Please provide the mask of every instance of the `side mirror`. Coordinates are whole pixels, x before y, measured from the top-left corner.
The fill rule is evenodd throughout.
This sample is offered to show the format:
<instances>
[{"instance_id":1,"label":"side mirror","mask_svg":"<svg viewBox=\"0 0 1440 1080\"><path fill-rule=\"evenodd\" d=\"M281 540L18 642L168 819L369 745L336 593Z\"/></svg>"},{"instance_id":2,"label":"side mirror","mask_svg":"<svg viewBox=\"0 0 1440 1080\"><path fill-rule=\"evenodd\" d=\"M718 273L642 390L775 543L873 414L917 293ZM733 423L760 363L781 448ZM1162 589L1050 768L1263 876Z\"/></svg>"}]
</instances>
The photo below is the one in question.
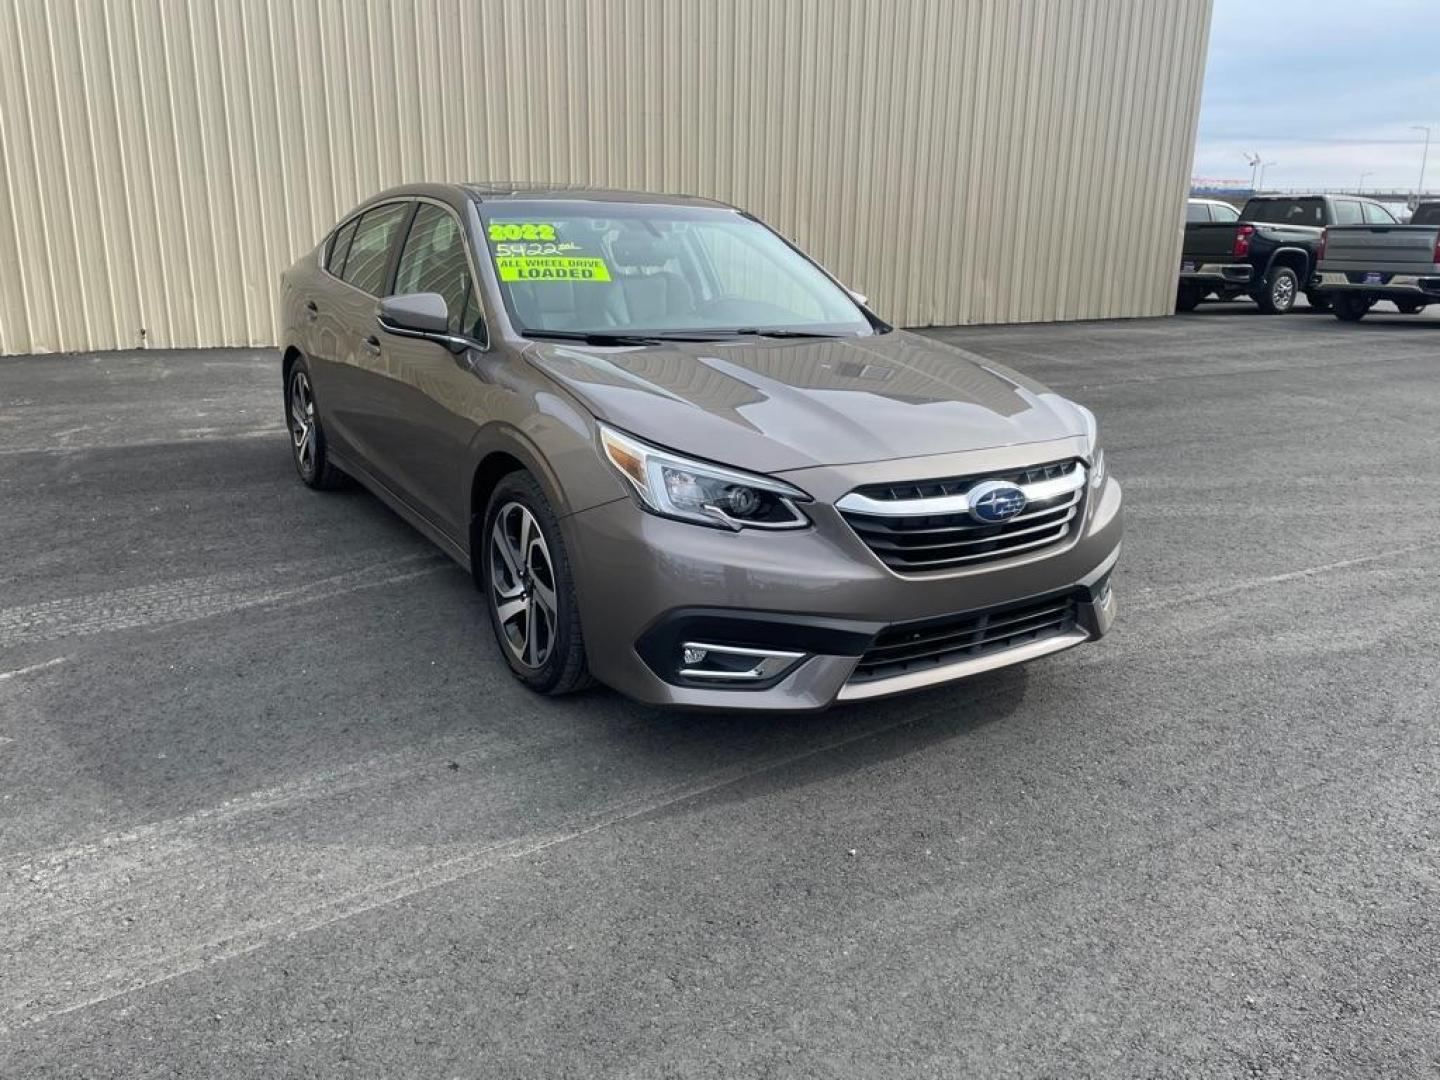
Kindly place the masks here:
<instances>
[{"instance_id":1,"label":"side mirror","mask_svg":"<svg viewBox=\"0 0 1440 1080\"><path fill-rule=\"evenodd\" d=\"M847 291L852 298L863 307L868 305L868 296L852 289L847 289Z\"/></svg>"},{"instance_id":2,"label":"side mirror","mask_svg":"<svg viewBox=\"0 0 1440 1080\"><path fill-rule=\"evenodd\" d=\"M405 336L441 339L450 339L448 310L444 298L438 293L429 292L393 296L382 299L378 305L377 319L381 328L388 333Z\"/></svg>"}]
</instances>

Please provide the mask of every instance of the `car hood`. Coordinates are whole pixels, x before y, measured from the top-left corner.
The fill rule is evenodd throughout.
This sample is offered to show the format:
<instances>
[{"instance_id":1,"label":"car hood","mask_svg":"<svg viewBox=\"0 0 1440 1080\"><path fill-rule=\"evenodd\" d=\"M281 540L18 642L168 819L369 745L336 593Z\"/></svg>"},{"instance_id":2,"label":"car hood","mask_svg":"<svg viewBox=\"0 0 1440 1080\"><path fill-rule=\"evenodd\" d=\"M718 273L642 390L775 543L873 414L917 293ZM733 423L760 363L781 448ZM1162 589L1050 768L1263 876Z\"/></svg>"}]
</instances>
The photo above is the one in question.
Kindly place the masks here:
<instances>
[{"instance_id":1,"label":"car hood","mask_svg":"<svg viewBox=\"0 0 1440 1080\"><path fill-rule=\"evenodd\" d=\"M625 348L536 343L525 352L531 362L577 397L596 417L651 442L684 453L760 472L889 460L1053 440L1087 433L1087 418L1080 408L1018 373L945 343L902 331L857 338L687 343Z\"/></svg>"}]
</instances>

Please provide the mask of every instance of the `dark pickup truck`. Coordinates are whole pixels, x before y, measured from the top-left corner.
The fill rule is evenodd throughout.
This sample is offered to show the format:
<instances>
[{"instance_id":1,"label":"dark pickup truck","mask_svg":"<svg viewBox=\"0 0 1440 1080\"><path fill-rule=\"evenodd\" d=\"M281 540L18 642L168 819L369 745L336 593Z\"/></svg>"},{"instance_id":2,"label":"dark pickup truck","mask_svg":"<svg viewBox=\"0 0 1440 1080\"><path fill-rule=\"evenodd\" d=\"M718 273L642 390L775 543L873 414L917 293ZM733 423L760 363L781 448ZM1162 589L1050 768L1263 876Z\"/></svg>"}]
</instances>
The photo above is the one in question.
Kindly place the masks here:
<instances>
[{"instance_id":1,"label":"dark pickup truck","mask_svg":"<svg viewBox=\"0 0 1440 1080\"><path fill-rule=\"evenodd\" d=\"M1240 212L1239 222L1189 222L1185 227L1176 303L1177 311L1190 311L1210 294L1229 301L1245 294L1253 298L1264 313L1277 314L1288 312L1313 276L1323 229L1336 224L1396 224L1393 215L1379 202L1342 195L1260 196L1250 198ZM1313 308L1328 309L1330 300L1322 293L1311 291L1305 295Z\"/></svg>"}]
</instances>

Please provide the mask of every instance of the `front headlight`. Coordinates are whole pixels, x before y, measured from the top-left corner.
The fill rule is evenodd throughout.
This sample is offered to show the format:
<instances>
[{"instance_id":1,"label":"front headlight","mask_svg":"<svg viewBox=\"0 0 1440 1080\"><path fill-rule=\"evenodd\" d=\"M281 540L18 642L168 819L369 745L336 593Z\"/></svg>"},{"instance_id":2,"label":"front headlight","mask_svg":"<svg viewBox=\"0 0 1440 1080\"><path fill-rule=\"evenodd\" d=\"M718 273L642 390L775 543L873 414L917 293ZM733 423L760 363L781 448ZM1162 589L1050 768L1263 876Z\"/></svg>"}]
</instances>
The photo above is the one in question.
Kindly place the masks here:
<instances>
[{"instance_id":1,"label":"front headlight","mask_svg":"<svg viewBox=\"0 0 1440 1080\"><path fill-rule=\"evenodd\" d=\"M715 527L730 528L793 529L807 527L810 523L794 502L809 500L801 490L772 478L741 472L687 458L662 450L601 424L599 428L602 449L607 459L630 484L644 505L656 514Z\"/></svg>"},{"instance_id":2,"label":"front headlight","mask_svg":"<svg viewBox=\"0 0 1440 1080\"><path fill-rule=\"evenodd\" d=\"M1103 448L1096 447L1092 455L1090 478L1091 485L1098 488L1103 483L1105 475L1105 456Z\"/></svg>"},{"instance_id":3,"label":"front headlight","mask_svg":"<svg viewBox=\"0 0 1440 1080\"><path fill-rule=\"evenodd\" d=\"M1076 407L1081 414L1085 424L1088 447L1090 482L1092 486L1098 487L1103 483L1105 474L1105 456L1098 437L1098 425L1094 414L1087 408L1077 404Z\"/></svg>"}]
</instances>

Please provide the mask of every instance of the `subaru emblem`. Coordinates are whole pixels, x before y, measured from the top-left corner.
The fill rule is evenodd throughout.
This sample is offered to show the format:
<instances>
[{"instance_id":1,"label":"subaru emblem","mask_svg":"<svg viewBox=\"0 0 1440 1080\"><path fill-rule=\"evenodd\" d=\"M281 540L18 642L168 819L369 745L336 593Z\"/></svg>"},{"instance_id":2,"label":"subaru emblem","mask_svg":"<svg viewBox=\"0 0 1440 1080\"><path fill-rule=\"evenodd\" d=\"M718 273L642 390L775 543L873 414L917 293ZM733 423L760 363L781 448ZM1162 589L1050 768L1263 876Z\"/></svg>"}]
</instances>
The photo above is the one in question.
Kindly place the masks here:
<instances>
[{"instance_id":1,"label":"subaru emblem","mask_svg":"<svg viewBox=\"0 0 1440 1080\"><path fill-rule=\"evenodd\" d=\"M1025 509L1027 502L1024 492L1015 484L1004 481L984 481L969 490L969 512L972 517L983 524L999 524L1013 518Z\"/></svg>"}]
</instances>

